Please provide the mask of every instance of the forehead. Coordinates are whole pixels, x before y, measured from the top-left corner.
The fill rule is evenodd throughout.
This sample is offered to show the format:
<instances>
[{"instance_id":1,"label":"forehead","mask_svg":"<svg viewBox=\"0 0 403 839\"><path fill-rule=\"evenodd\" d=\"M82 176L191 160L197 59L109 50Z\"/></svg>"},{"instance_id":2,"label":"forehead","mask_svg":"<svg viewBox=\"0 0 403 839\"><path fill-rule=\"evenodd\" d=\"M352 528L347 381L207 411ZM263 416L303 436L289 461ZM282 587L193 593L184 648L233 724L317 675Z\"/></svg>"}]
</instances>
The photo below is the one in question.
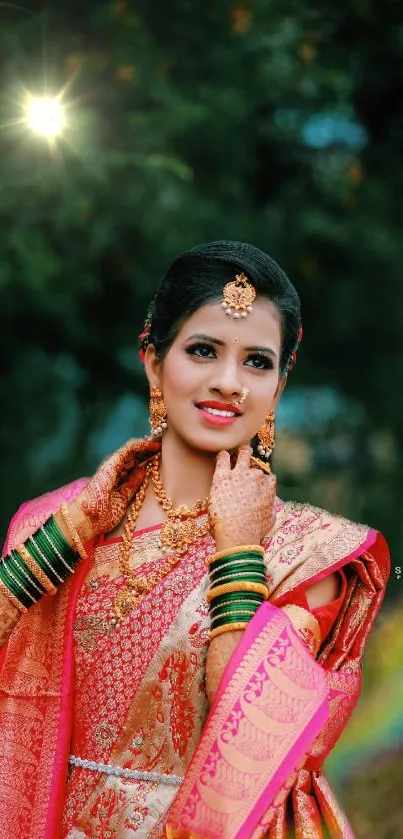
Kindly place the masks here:
<instances>
[{"instance_id":1,"label":"forehead","mask_svg":"<svg viewBox=\"0 0 403 839\"><path fill-rule=\"evenodd\" d=\"M279 310L268 298L258 297L254 300L252 312L245 318L236 319L231 316L226 315L221 306L220 301L200 307L196 312L191 315L183 325L176 339L184 340L195 333L205 334L223 341L231 341L234 337L238 338L240 343L247 345L258 344L270 344L273 348L281 346L281 318Z\"/></svg>"}]
</instances>

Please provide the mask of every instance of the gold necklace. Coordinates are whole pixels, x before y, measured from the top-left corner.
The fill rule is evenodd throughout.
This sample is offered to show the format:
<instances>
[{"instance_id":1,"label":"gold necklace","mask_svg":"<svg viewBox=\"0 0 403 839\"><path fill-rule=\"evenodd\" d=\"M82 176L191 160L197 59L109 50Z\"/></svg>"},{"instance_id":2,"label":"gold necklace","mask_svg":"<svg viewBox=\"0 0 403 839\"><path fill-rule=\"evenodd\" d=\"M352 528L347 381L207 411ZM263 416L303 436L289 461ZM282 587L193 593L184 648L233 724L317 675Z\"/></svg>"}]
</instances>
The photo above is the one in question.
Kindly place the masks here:
<instances>
[{"instance_id":1,"label":"gold necklace","mask_svg":"<svg viewBox=\"0 0 403 839\"><path fill-rule=\"evenodd\" d=\"M171 500L167 497L162 485L159 475L160 456L158 455L147 464L145 478L128 513L122 540L122 548L119 554L119 567L124 578L125 584L114 601L113 610L115 616L111 622L115 624L137 605L142 596L149 593L172 569L176 565L191 543L196 541L198 537L209 531L209 524L199 527L193 519L199 514L207 509L208 500L198 502L191 508L184 506L175 508ZM156 498L167 513L168 519L161 528L160 541L161 547L169 548L170 554L166 561L161 564L158 570L158 574L152 574L147 577L136 575L130 567L131 548L136 524L146 493L151 477Z\"/></svg>"},{"instance_id":2,"label":"gold necklace","mask_svg":"<svg viewBox=\"0 0 403 839\"><path fill-rule=\"evenodd\" d=\"M155 495L167 515L167 520L162 526L160 533L160 546L169 552L173 551L181 556L185 553L190 545L201 535L209 531L209 524L198 528L196 520L197 516L207 511L209 498L199 501L190 508L184 505L175 508L172 501L166 496L160 477L160 458L158 454L151 465L151 478Z\"/></svg>"}]
</instances>

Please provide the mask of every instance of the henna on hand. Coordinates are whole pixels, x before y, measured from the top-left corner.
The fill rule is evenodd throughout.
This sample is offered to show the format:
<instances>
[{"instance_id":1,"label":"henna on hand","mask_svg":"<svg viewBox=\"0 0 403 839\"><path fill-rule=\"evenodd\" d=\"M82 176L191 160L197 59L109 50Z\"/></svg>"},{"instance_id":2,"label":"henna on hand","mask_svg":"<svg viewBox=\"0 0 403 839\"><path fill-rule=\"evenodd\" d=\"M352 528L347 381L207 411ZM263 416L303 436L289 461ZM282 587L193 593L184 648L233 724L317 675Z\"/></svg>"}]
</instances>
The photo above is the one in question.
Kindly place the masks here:
<instances>
[{"instance_id":1,"label":"henna on hand","mask_svg":"<svg viewBox=\"0 0 403 839\"><path fill-rule=\"evenodd\" d=\"M225 450L219 453L210 493L209 513L218 551L245 544L261 544L262 539L267 535L274 523L275 512L276 480L273 474L268 474L250 466L251 450L249 446L243 446L239 449L237 461L233 469L231 469L230 456Z\"/></svg>"}]
</instances>

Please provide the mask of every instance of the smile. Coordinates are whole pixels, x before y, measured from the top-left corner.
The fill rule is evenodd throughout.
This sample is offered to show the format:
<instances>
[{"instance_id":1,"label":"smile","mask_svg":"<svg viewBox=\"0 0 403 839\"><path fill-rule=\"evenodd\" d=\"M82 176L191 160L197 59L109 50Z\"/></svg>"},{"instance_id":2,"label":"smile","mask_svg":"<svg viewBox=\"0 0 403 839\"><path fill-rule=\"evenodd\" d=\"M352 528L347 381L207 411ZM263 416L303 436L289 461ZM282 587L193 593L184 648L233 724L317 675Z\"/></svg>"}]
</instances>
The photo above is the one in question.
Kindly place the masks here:
<instances>
[{"instance_id":1,"label":"smile","mask_svg":"<svg viewBox=\"0 0 403 839\"><path fill-rule=\"evenodd\" d=\"M221 410L205 406L202 406L197 408L200 414L206 422L212 425L228 425L234 423L238 419L239 415L238 413L227 411L229 410Z\"/></svg>"}]
</instances>

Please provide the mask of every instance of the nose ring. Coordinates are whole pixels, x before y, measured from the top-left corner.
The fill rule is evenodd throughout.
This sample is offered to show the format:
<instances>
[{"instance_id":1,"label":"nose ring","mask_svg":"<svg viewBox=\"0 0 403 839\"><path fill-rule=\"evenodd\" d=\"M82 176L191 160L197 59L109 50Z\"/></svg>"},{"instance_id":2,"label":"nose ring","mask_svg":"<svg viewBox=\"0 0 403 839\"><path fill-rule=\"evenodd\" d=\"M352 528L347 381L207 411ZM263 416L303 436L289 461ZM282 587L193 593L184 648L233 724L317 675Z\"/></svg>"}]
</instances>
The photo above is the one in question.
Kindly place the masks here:
<instances>
[{"instance_id":1,"label":"nose ring","mask_svg":"<svg viewBox=\"0 0 403 839\"><path fill-rule=\"evenodd\" d=\"M242 405L245 401L250 392L248 388L244 386L243 385L240 392L240 396L233 400L231 404L235 407L238 407Z\"/></svg>"}]
</instances>

